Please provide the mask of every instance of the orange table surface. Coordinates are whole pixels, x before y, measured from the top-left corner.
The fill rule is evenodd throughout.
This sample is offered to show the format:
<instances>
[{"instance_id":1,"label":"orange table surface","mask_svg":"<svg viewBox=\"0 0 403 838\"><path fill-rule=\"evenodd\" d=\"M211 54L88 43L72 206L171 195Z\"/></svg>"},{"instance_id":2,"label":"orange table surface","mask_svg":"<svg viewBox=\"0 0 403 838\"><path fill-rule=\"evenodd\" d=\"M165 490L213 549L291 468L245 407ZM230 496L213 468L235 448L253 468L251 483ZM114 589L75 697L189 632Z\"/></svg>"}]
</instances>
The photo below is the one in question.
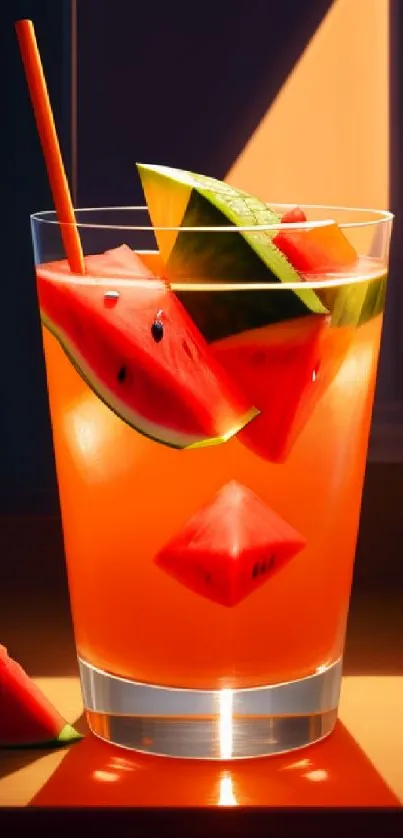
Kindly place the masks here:
<instances>
[{"instance_id":1,"label":"orange table surface","mask_svg":"<svg viewBox=\"0 0 403 838\"><path fill-rule=\"evenodd\" d=\"M111 746L98 740L86 731L71 628L67 612L60 603L47 599L45 604L30 597L20 609L0 607L2 641L22 664L68 721L75 724L87 735L79 743L60 750L42 750L0 751L0 807L151 806L223 806L384 807L403 806L403 612L399 593L381 601L372 595L356 602L349 625L339 717L335 732L321 743L286 755L224 763L166 759L138 754Z\"/></svg>"},{"instance_id":2,"label":"orange table surface","mask_svg":"<svg viewBox=\"0 0 403 838\"><path fill-rule=\"evenodd\" d=\"M138 754L110 746L89 734L79 743L59 751L0 751L0 806L234 806L238 805L273 806L394 806L403 804L403 676L344 678L340 711L340 719L332 736L318 744L283 756L223 763L172 760ZM42 689L72 723L83 713L78 678L35 678ZM82 719L78 726L86 730Z\"/></svg>"}]
</instances>

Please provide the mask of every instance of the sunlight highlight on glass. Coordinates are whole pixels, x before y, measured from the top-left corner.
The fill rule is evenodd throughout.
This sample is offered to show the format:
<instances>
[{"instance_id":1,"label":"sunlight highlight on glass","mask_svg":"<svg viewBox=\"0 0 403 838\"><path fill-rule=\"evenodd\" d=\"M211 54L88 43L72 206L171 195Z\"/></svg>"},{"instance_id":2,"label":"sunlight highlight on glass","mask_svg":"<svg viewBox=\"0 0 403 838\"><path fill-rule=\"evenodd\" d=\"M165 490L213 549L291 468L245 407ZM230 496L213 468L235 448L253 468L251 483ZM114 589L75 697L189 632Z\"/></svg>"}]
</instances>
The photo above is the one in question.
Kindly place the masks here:
<instances>
[{"instance_id":1,"label":"sunlight highlight on glass","mask_svg":"<svg viewBox=\"0 0 403 838\"><path fill-rule=\"evenodd\" d=\"M220 755L220 759L229 759L232 757L233 743L233 717L232 713L233 707L233 693L231 689L225 689L220 691L219 700L219 733Z\"/></svg>"}]
</instances>

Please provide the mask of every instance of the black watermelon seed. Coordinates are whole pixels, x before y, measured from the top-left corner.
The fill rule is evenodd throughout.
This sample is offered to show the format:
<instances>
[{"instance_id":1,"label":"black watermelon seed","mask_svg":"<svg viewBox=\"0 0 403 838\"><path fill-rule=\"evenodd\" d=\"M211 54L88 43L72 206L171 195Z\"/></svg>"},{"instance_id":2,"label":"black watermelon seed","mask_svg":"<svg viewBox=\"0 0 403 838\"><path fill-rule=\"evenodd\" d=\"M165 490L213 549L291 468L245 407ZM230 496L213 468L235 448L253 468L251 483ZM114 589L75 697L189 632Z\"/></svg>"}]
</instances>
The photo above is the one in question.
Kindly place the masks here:
<instances>
[{"instance_id":1,"label":"black watermelon seed","mask_svg":"<svg viewBox=\"0 0 403 838\"><path fill-rule=\"evenodd\" d=\"M125 379L127 374L127 370L126 366L123 365L119 370L117 375L117 379L121 384Z\"/></svg>"},{"instance_id":2,"label":"black watermelon seed","mask_svg":"<svg viewBox=\"0 0 403 838\"><path fill-rule=\"evenodd\" d=\"M252 578L254 578L258 575L259 571L259 567L257 563L255 563L255 564L253 567L252 574Z\"/></svg>"},{"instance_id":3,"label":"black watermelon seed","mask_svg":"<svg viewBox=\"0 0 403 838\"><path fill-rule=\"evenodd\" d=\"M155 320L152 325L151 328L151 334L155 342L158 343L162 340L164 333L164 328L162 322L158 320Z\"/></svg>"}]
</instances>

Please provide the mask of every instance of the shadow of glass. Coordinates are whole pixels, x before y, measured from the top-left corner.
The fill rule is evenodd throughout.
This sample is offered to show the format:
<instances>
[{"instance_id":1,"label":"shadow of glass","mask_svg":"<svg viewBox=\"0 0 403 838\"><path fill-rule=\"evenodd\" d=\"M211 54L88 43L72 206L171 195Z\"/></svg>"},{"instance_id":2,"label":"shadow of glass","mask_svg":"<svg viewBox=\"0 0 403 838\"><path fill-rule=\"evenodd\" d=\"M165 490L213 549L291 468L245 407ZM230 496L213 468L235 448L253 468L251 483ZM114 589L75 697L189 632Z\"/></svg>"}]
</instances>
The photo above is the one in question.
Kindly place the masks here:
<instances>
[{"instance_id":1,"label":"shadow of glass","mask_svg":"<svg viewBox=\"0 0 403 838\"><path fill-rule=\"evenodd\" d=\"M236 806L303 807L392 807L401 805L397 799L343 724L339 721L332 736L318 744L290 754L261 759L219 763L169 759L144 755L116 748L89 735L68 752L51 777L31 801L31 807L137 807L232 807Z\"/></svg>"}]
</instances>

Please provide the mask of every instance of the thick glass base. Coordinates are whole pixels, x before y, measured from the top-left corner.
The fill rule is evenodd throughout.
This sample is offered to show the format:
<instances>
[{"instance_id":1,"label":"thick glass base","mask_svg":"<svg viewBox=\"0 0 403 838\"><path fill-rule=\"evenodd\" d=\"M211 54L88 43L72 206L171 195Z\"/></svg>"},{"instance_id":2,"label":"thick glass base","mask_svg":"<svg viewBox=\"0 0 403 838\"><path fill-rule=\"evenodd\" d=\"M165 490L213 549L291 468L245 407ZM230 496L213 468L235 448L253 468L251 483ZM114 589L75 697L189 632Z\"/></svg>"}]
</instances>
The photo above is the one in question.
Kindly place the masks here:
<instances>
[{"instance_id":1,"label":"thick glass base","mask_svg":"<svg viewBox=\"0 0 403 838\"><path fill-rule=\"evenodd\" d=\"M80 659L79 663L83 696L89 727L95 735L118 746L156 755L194 759L226 760L264 756L282 753L301 748L318 741L331 733L336 721L340 689L342 665L341 660L303 679L251 689L195 690L161 687L127 680L98 669Z\"/></svg>"}]
</instances>

